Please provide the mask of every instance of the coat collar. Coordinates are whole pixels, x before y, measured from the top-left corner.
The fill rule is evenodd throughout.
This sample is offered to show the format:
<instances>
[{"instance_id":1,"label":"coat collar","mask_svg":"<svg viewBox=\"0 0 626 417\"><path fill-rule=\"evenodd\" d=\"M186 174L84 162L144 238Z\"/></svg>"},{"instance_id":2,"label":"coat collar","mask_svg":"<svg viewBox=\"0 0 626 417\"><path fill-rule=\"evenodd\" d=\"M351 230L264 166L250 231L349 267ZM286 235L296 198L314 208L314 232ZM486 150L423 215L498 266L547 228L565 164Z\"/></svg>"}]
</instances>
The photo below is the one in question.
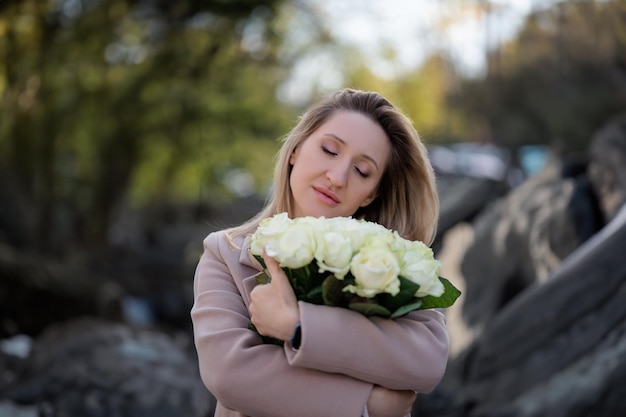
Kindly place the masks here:
<instances>
[{"instance_id":1,"label":"coat collar","mask_svg":"<svg viewBox=\"0 0 626 417\"><path fill-rule=\"evenodd\" d=\"M254 258L250 251L250 247L249 242L250 238L248 235L243 241L241 248L239 259L240 264L253 268L258 271L262 271L263 268L260 262Z\"/></svg>"}]
</instances>

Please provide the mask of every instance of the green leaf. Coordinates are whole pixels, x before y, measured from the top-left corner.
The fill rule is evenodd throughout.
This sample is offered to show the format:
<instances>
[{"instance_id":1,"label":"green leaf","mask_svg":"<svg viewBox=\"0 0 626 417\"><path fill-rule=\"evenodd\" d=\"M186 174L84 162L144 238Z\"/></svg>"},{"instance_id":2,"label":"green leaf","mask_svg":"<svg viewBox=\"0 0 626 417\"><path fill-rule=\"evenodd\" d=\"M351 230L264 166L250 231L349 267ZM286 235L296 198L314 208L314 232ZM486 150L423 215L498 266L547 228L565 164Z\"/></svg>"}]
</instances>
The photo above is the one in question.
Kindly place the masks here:
<instances>
[{"instance_id":1,"label":"green leaf","mask_svg":"<svg viewBox=\"0 0 626 417\"><path fill-rule=\"evenodd\" d=\"M405 304L411 300L415 295L420 286L416 283L404 277L399 276L400 284L400 290L398 294L392 297L395 303L401 304Z\"/></svg>"},{"instance_id":2,"label":"green leaf","mask_svg":"<svg viewBox=\"0 0 626 417\"><path fill-rule=\"evenodd\" d=\"M321 286L317 286L307 293L303 300L310 303L319 305L326 304L324 303L323 292L323 287Z\"/></svg>"},{"instance_id":3,"label":"green leaf","mask_svg":"<svg viewBox=\"0 0 626 417\"><path fill-rule=\"evenodd\" d=\"M264 261L262 257L263 256L257 255L253 255L256 260L261 264L264 269L266 268L265 262Z\"/></svg>"},{"instance_id":4,"label":"green leaf","mask_svg":"<svg viewBox=\"0 0 626 417\"><path fill-rule=\"evenodd\" d=\"M264 273L259 274L255 279L257 283L261 285L270 283L271 280L268 272L265 268L263 272Z\"/></svg>"},{"instance_id":5,"label":"green leaf","mask_svg":"<svg viewBox=\"0 0 626 417\"><path fill-rule=\"evenodd\" d=\"M348 304L348 308L354 311L358 312L367 316L375 315L385 317L390 317L391 313L388 309L376 303L370 302L356 302Z\"/></svg>"},{"instance_id":6,"label":"green leaf","mask_svg":"<svg viewBox=\"0 0 626 417\"><path fill-rule=\"evenodd\" d=\"M420 309L423 303L421 299L416 299L416 301L412 303L403 306L394 311L390 318L396 318L404 315L410 312L415 310Z\"/></svg>"},{"instance_id":7,"label":"green leaf","mask_svg":"<svg viewBox=\"0 0 626 417\"><path fill-rule=\"evenodd\" d=\"M445 308L451 307L461 294L461 291L459 290L445 278L439 277L444 286L444 293L439 297L427 296L422 299L423 303L420 309Z\"/></svg>"},{"instance_id":8,"label":"green leaf","mask_svg":"<svg viewBox=\"0 0 626 417\"><path fill-rule=\"evenodd\" d=\"M308 274L307 287L308 291L310 291L317 287L321 287L324 281L328 277L328 272L320 273L317 265L313 263L308 268Z\"/></svg>"},{"instance_id":9,"label":"green leaf","mask_svg":"<svg viewBox=\"0 0 626 417\"><path fill-rule=\"evenodd\" d=\"M307 265L303 267L290 269L286 267L282 269L288 274L290 273L293 278L299 283L297 284L304 287L308 284L310 274L310 270Z\"/></svg>"},{"instance_id":10,"label":"green leaf","mask_svg":"<svg viewBox=\"0 0 626 417\"><path fill-rule=\"evenodd\" d=\"M334 306L340 305L344 297L343 289L346 284L332 275L329 275L322 284L322 289L323 301L325 305Z\"/></svg>"},{"instance_id":11,"label":"green leaf","mask_svg":"<svg viewBox=\"0 0 626 417\"><path fill-rule=\"evenodd\" d=\"M309 268L305 266L300 268L293 268L281 267L287 276L296 296L297 300L307 301L306 294L314 288L309 288Z\"/></svg>"},{"instance_id":12,"label":"green leaf","mask_svg":"<svg viewBox=\"0 0 626 417\"><path fill-rule=\"evenodd\" d=\"M400 284L400 292L394 296L387 294L381 294L379 297L379 303L387 308L391 311L394 311L406 304L411 303L415 296L415 294L419 288L418 284L406 278L399 276Z\"/></svg>"}]
</instances>

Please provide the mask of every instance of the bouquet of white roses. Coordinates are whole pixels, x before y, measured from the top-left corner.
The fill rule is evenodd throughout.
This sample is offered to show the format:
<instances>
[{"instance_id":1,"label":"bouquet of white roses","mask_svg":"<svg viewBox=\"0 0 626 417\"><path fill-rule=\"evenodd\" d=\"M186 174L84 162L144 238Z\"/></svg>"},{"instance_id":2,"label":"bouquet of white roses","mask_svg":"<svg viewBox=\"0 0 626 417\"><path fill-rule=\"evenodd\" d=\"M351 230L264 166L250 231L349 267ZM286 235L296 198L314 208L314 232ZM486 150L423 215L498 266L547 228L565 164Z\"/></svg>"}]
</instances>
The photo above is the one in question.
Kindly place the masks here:
<instances>
[{"instance_id":1,"label":"bouquet of white roses","mask_svg":"<svg viewBox=\"0 0 626 417\"><path fill-rule=\"evenodd\" d=\"M277 260L289 279L297 299L315 304L343 307L368 315L396 318L418 309L443 308L451 306L461 294L448 280L440 276L440 262L434 258L432 250L422 242L404 239L398 233L375 223L348 217L325 218L305 217L290 219L285 212L261 221L250 241L250 251L265 268L261 255L264 248L267 254ZM269 278L266 274L257 280L261 283L267 283Z\"/></svg>"}]
</instances>

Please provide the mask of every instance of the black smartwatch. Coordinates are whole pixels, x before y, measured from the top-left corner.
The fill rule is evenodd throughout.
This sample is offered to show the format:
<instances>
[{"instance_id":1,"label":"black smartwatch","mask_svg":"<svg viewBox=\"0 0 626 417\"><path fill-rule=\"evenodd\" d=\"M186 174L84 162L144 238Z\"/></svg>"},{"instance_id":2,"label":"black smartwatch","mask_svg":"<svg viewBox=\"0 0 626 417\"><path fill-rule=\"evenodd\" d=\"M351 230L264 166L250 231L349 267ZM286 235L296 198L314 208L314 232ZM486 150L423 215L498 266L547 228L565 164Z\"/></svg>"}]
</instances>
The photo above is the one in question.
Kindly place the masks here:
<instances>
[{"instance_id":1,"label":"black smartwatch","mask_svg":"<svg viewBox=\"0 0 626 417\"><path fill-rule=\"evenodd\" d=\"M291 346L295 349L299 349L301 342L301 324L302 323L298 322L295 327L292 335L290 339L290 342Z\"/></svg>"}]
</instances>

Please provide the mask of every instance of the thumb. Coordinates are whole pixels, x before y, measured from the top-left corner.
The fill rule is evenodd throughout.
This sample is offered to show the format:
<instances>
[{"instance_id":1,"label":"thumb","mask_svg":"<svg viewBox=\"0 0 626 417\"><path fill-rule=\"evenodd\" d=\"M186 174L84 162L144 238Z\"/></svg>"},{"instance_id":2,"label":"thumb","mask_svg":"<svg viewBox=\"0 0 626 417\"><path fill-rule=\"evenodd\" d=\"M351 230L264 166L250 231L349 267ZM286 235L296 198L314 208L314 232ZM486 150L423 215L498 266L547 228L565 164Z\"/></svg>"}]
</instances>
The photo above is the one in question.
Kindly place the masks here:
<instances>
[{"instance_id":1,"label":"thumb","mask_svg":"<svg viewBox=\"0 0 626 417\"><path fill-rule=\"evenodd\" d=\"M268 255L264 249L262 256L266 264L267 273L270 277L270 281L269 283L276 292L278 294L289 304L294 304L296 301L296 296L290 280L287 276L286 272L282 269L280 265L276 259Z\"/></svg>"},{"instance_id":2,"label":"thumb","mask_svg":"<svg viewBox=\"0 0 626 417\"><path fill-rule=\"evenodd\" d=\"M264 248L262 255L267 271L270 276L270 283L274 283L276 279L279 281L286 280L286 275L280 266L276 259L268 255Z\"/></svg>"}]
</instances>

